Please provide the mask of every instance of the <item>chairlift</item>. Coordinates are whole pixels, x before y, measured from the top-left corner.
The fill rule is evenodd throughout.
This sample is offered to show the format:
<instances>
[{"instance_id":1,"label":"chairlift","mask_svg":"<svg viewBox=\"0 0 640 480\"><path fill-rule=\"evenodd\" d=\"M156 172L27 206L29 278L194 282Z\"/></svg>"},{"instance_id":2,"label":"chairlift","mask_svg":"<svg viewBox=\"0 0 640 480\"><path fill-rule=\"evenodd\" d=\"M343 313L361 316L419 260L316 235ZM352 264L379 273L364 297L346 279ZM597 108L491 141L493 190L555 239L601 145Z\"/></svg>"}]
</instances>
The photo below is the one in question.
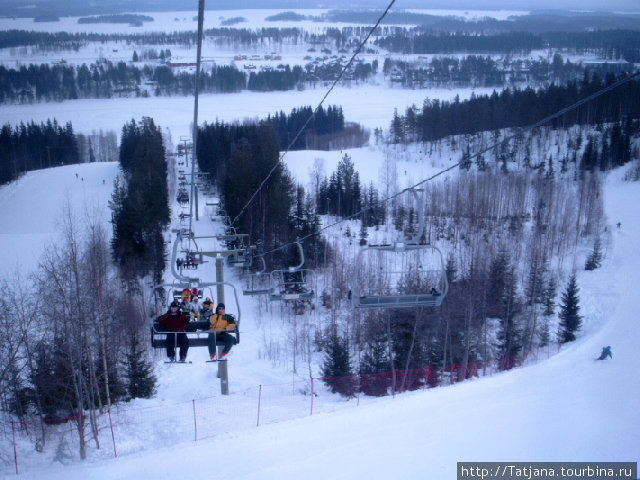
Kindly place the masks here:
<instances>
[{"instance_id":1,"label":"chairlift","mask_svg":"<svg viewBox=\"0 0 640 480\"><path fill-rule=\"evenodd\" d=\"M415 235L404 242L381 245L369 245L359 252L356 262L356 277L350 293L354 308L398 308L437 307L441 305L448 292L448 283L443 255L439 249L429 243L421 243L425 228L424 202L417 196L418 189L411 189L418 205L419 225Z\"/></svg>"},{"instance_id":2,"label":"chairlift","mask_svg":"<svg viewBox=\"0 0 640 480\"><path fill-rule=\"evenodd\" d=\"M300 257L300 263L287 269L273 270L270 274L270 282L271 288L270 299L273 301L282 301L303 300L312 299L315 295L313 287L315 283L315 271L308 269L302 269L304 262L304 252L300 242L296 242Z\"/></svg>"},{"instance_id":3,"label":"chairlift","mask_svg":"<svg viewBox=\"0 0 640 480\"><path fill-rule=\"evenodd\" d=\"M427 244L407 244L398 242L392 245L372 245L364 248L359 252L356 264L356 278L352 288L351 297L354 308L392 308L437 307L441 305L448 291L448 284L442 252L435 246Z\"/></svg>"},{"instance_id":4,"label":"chairlift","mask_svg":"<svg viewBox=\"0 0 640 480\"><path fill-rule=\"evenodd\" d=\"M236 308L234 316L236 324L236 328L227 332L235 336L235 343L240 344L240 326L241 312L238 298L236 288L233 284L226 282L210 282L202 283L197 286L191 283L178 283L160 285L155 287L154 290L164 291L168 294L167 305L173 300L181 299L185 288L195 292L199 299L207 297L214 299L214 288L230 288L233 293ZM209 320L191 319L188 324L186 333L189 340L189 347L207 347L210 324ZM165 349L169 340L173 337L174 341L176 336L165 330L163 325L158 322L161 315L158 315L152 320L150 329L151 333L151 346L155 349ZM225 345L219 339L216 345L221 346ZM226 294L224 298L230 298Z\"/></svg>"},{"instance_id":5,"label":"chairlift","mask_svg":"<svg viewBox=\"0 0 640 480\"><path fill-rule=\"evenodd\" d=\"M249 245L249 234L235 234L233 235L225 235L226 245L228 250L232 250L231 254L227 256L227 265L237 268L250 268L252 261L252 251L256 247Z\"/></svg>"},{"instance_id":6,"label":"chairlift","mask_svg":"<svg viewBox=\"0 0 640 480\"><path fill-rule=\"evenodd\" d=\"M176 258L176 266L178 270L187 269L197 269L199 265L205 263L203 256L200 252L186 250L184 251L185 255L184 258Z\"/></svg>"},{"instance_id":7,"label":"chairlift","mask_svg":"<svg viewBox=\"0 0 640 480\"><path fill-rule=\"evenodd\" d=\"M179 188L181 189L178 192L177 197L176 199L179 204L188 203L189 203L189 195L187 191L183 188Z\"/></svg>"},{"instance_id":8,"label":"chairlift","mask_svg":"<svg viewBox=\"0 0 640 480\"><path fill-rule=\"evenodd\" d=\"M270 295L273 290L271 286L271 276L269 272L266 272L266 264L263 256L259 256L262 267L259 271L248 274L246 284L242 291L243 295L248 296Z\"/></svg>"}]
</instances>

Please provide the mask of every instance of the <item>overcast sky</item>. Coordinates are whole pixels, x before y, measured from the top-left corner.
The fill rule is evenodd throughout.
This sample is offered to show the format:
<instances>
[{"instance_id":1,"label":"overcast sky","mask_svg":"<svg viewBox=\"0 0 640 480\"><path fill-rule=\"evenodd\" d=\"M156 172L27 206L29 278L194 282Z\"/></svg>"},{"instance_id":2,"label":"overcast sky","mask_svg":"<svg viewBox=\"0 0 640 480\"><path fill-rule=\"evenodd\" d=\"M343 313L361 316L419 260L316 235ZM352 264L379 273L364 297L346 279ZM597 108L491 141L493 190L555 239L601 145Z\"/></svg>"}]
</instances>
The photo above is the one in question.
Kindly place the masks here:
<instances>
[{"instance_id":1,"label":"overcast sky","mask_svg":"<svg viewBox=\"0 0 640 480\"><path fill-rule=\"evenodd\" d=\"M631 11L640 12L640 0L564 0L397 0L393 9L400 10L407 8L438 9L503 9L514 10L555 9L623 11ZM197 10L198 0L89 0L67 0L61 4L58 0L1 0L5 8L16 7L23 9L28 5L32 11L34 5L48 9L63 8L67 9L118 8L140 11L145 9L154 10L164 9L171 10ZM206 9L271 8L355 8L384 8L391 0L205 0Z\"/></svg>"},{"instance_id":2,"label":"overcast sky","mask_svg":"<svg viewBox=\"0 0 640 480\"><path fill-rule=\"evenodd\" d=\"M589 10L610 11L615 10L640 11L640 0L609 0L605 2L601 0L526 0L519 1L515 0L477 0L473 1L463 0L451 0L447 2L442 2L438 1L433 3L439 3L450 8L473 8L474 10L483 9L495 9L493 8L519 10L552 9ZM431 8L426 5L432 2L422 0L414 3L421 3L424 8ZM397 0L395 6L400 9L405 0ZM415 0L409 0L411 3Z\"/></svg>"}]
</instances>

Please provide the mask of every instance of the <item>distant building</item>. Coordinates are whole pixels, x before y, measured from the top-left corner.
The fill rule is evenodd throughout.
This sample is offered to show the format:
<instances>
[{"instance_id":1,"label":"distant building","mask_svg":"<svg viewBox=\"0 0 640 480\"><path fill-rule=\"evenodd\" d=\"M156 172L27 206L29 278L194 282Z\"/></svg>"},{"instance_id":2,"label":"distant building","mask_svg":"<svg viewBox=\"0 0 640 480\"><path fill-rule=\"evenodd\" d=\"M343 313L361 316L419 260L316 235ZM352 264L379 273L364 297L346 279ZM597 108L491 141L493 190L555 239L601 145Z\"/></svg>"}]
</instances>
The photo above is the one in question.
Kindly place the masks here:
<instances>
[{"instance_id":1,"label":"distant building","mask_svg":"<svg viewBox=\"0 0 640 480\"><path fill-rule=\"evenodd\" d=\"M625 71L629 71L633 69L635 65L625 60L620 59L616 60L587 60L582 62L583 66L587 69L594 69L599 71L612 72L617 73Z\"/></svg>"}]
</instances>

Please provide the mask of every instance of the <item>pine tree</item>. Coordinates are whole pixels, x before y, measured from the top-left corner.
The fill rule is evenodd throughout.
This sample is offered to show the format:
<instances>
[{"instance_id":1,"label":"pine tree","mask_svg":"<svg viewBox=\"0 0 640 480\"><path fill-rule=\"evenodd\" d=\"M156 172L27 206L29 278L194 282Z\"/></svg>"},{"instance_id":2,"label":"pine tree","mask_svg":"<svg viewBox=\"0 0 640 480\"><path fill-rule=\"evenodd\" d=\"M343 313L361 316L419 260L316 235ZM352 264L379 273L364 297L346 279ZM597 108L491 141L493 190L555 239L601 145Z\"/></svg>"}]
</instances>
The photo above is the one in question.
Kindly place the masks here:
<instances>
[{"instance_id":1,"label":"pine tree","mask_svg":"<svg viewBox=\"0 0 640 480\"><path fill-rule=\"evenodd\" d=\"M375 396L386 396L392 384L390 375L377 375L388 370L389 366L387 342L381 338L377 338L367 347L369 347L363 354L360 364L360 391L366 395Z\"/></svg>"},{"instance_id":2,"label":"pine tree","mask_svg":"<svg viewBox=\"0 0 640 480\"><path fill-rule=\"evenodd\" d=\"M579 314L579 299L578 295L579 289L577 285L575 273L570 278L565 291L562 295L559 315L560 321L558 335L558 339L559 343L565 343L576 339L575 333L581 328L582 318Z\"/></svg>"},{"instance_id":3,"label":"pine tree","mask_svg":"<svg viewBox=\"0 0 640 480\"><path fill-rule=\"evenodd\" d=\"M362 246L366 245L368 236L367 226L365 214L363 213L361 221L360 229L359 234L359 245Z\"/></svg>"},{"instance_id":4,"label":"pine tree","mask_svg":"<svg viewBox=\"0 0 640 480\"><path fill-rule=\"evenodd\" d=\"M501 369L509 369L513 367L517 356L523 347L521 327L518 323L518 315L521 310L521 302L517 294L517 286L518 282L515 268L506 252L502 251L492 261L489 272L489 288L487 294L487 312L488 316L499 319L500 327L496 334L498 355Z\"/></svg>"},{"instance_id":5,"label":"pine tree","mask_svg":"<svg viewBox=\"0 0 640 480\"><path fill-rule=\"evenodd\" d=\"M457 268L454 256L451 252L447 258L446 266L445 266L447 282L451 285L456 281L457 275Z\"/></svg>"},{"instance_id":6,"label":"pine tree","mask_svg":"<svg viewBox=\"0 0 640 480\"><path fill-rule=\"evenodd\" d=\"M153 368L151 364L144 359L145 351L140 345L138 335L134 334L130 338L128 351L125 356L124 366L127 379L127 392L130 399L139 398L150 398L155 394L157 378L153 373Z\"/></svg>"},{"instance_id":7,"label":"pine tree","mask_svg":"<svg viewBox=\"0 0 640 480\"><path fill-rule=\"evenodd\" d=\"M601 240L597 237L594 243L594 247L592 252L587 259L585 263L585 270L595 270L601 266L602 256Z\"/></svg>"},{"instance_id":8,"label":"pine tree","mask_svg":"<svg viewBox=\"0 0 640 480\"><path fill-rule=\"evenodd\" d=\"M547 346L550 341L550 334L549 317L544 317L539 328L538 333L538 347L542 348Z\"/></svg>"},{"instance_id":9,"label":"pine tree","mask_svg":"<svg viewBox=\"0 0 640 480\"><path fill-rule=\"evenodd\" d=\"M551 277L548 282L546 288L544 289L542 302L544 306L543 315L546 316L550 316L554 315L555 311L555 299L557 291L557 286L555 278Z\"/></svg>"},{"instance_id":10,"label":"pine tree","mask_svg":"<svg viewBox=\"0 0 640 480\"><path fill-rule=\"evenodd\" d=\"M349 352L348 339L342 339L336 334L332 335L327 344L324 362L323 363L321 373L323 377L322 381L328 386L332 393L338 393L346 397L353 397L357 390Z\"/></svg>"}]
</instances>

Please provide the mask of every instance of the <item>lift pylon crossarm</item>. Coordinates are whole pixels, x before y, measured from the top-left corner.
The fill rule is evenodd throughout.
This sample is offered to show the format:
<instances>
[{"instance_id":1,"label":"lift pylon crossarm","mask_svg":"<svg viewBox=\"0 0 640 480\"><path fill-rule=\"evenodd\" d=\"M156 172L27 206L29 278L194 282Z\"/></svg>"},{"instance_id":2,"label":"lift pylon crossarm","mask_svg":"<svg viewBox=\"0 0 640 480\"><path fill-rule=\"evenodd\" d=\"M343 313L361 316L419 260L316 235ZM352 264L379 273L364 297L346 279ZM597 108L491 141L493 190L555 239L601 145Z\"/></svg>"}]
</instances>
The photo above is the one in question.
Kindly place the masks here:
<instances>
[{"instance_id":1,"label":"lift pylon crossarm","mask_svg":"<svg viewBox=\"0 0 640 480\"><path fill-rule=\"evenodd\" d=\"M229 257L245 251L245 249L235 249L233 250L208 251L199 251L198 254L204 256L215 258L218 256L227 257Z\"/></svg>"}]
</instances>

